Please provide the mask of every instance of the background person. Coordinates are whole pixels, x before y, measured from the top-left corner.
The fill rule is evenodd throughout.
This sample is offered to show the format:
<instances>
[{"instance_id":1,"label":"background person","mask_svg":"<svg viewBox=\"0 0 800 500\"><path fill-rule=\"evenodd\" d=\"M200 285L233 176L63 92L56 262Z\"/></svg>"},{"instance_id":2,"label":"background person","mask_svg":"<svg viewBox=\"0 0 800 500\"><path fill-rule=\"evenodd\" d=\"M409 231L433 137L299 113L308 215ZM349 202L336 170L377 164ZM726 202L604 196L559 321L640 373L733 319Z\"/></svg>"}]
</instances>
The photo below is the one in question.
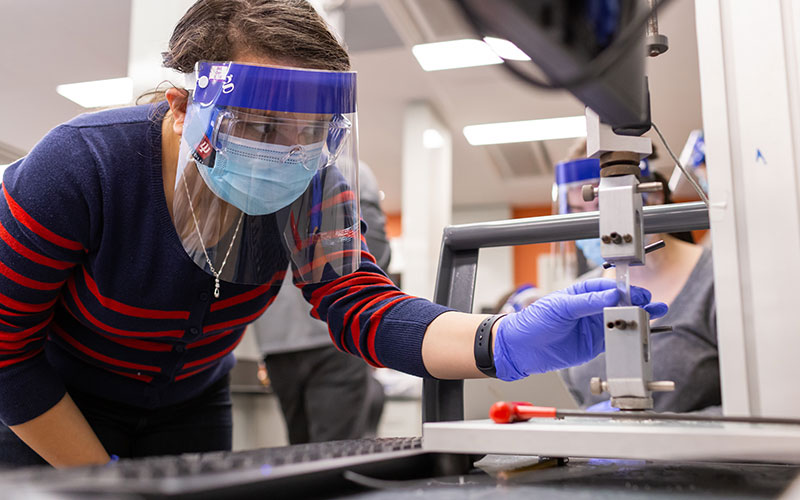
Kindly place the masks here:
<instances>
[{"instance_id":1,"label":"background person","mask_svg":"<svg viewBox=\"0 0 800 500\"><path fill-rule=\"evenodd\" d=\"M646 235L646 244L662 239L667 243L665 247L647 255L646 266L630 266L631 282L649 289L657 300L667 303L671 309L666 316L653 322L653 326L672 326L672 332L654 334L651 338L651 354L654 380L673 380L676 386L674 391L653 393L655 411L691 412L721 405L721 400L713 278L711 251L695 244L690 233L662 234ZM605 356L601 355L587 363L564 370L561 374L578 404L586 407L605 402L609 394L595 395L588 390L591 377L605 378ZM649 170L649 166L642 173L641 182L658 182L662 184L662 192L646 193L644 199L646 205L673 203L666 179L658 172ZM598 266L602 263L599 238L582 240L579 247L589 265ZM578 278L600 277L615 278L614 268L604 270L599 266ZM588 211L597 209L596 201L582 206L580 201L573 201L573 211Z\"/></svg>"}]
</instances>

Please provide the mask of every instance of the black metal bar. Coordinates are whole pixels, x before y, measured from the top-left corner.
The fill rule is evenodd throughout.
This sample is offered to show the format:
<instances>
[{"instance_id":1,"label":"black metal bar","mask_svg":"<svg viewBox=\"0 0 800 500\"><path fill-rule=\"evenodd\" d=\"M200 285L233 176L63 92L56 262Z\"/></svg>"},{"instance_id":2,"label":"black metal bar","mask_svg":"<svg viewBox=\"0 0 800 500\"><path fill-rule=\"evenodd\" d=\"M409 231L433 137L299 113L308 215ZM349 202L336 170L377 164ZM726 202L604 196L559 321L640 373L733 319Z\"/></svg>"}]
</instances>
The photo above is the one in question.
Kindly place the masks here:
<instances>
[{"instance_id":1,"label":"black metal bar","mask_svg":"<svg viewBox=\"0 0 800 500\"><path fill-rule=\"evenodd\" d=\"M454 251L443 242L440 257L440 262L434 295L435 302L463 312L471 312L473 300L478 260L478 249ZM423 422L430 422L463 420L463 380L442 380L428 379L423 382Z\"/></svg>"}]
</instances>

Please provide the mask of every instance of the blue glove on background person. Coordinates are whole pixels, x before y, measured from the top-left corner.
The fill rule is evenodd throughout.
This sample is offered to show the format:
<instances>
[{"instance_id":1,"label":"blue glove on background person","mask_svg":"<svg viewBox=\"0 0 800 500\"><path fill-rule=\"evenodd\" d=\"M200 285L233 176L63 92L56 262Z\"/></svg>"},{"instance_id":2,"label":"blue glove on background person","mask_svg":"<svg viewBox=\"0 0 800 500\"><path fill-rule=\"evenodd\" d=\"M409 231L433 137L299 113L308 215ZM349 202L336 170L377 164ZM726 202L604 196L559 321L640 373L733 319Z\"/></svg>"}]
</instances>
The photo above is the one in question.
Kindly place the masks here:
<instances>
[{"instance_id":1,"label":"blue glove on background person","mask_svg":"<svg viewBox=\"0 0 800 500\"><path fill-rule=\"evenodd\" d=\"M497 330L493 356L497 378L507 381L517 380L534 373L542 373L585 363L604 351L603 308L617 306L620 297L615 281L608 279L592 279L573 285L564 290L549 294L519 312L510 314L500 320ZM652 320L665 315L669 308L663 303L650 303L651 294L647 289L631 286L631 300L633 305L642 306L649 312Z\"/></svg>"},{"instance_id":2,"label":"blue glove on background person","mask_svg":"<svg viewBox=\"0 0 800 500\"><path fill-rule=\"evenodd\" d=\"M586 408L586 412L615 412L620 411L618 408L611 406L611 400L605 400L590 406Z\"/></svg>"}]
</instances>

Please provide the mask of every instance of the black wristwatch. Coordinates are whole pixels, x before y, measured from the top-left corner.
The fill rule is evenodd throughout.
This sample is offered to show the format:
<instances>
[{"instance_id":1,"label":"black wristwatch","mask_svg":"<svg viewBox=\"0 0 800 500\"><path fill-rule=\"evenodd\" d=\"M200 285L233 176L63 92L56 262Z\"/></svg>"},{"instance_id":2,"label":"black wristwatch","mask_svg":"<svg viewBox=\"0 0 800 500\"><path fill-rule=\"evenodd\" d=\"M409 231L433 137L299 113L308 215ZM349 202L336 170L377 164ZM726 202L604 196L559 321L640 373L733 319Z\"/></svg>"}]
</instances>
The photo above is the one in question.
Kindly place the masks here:
<instances>
[{"instance_id":1,"label":"black wristwatch","mask_svg":"<svg viewBox=\"0 0 800 500\"><path fill-rule=\"evenodd\" d=\"M476 365L481 372L490 377L496 378L496 371L494 363L491 333L494 324L506 314L499 314L488 317L481 322L476 331L474 342L474 353Z\"/></svg>"}]
</instances>

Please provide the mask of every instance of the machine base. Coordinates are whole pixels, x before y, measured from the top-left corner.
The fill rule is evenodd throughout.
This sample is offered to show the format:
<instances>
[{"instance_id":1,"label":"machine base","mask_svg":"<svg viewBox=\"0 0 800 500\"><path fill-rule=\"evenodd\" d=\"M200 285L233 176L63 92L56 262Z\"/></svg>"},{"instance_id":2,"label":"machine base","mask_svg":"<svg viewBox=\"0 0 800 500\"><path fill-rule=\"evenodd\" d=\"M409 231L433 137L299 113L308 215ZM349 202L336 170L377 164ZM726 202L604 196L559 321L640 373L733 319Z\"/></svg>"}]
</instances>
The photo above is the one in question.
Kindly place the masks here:
<instances>
[{"instance_id":1,"label":"machine base","mask_svg":"<svg viewBox=\"0 0 800 500\"><path fill-rule=\"evenodd\" d=\"M800 464L800 426L764 424L720 423L701 421L624 421L606 417L590 418L569 417L561 419L537 419L509 424L497 424L489 420L426 423L423 427L423 450L435 452L482 453L528 455L555 457L623 458L632 459L722 461L749 461Z\"/></svg>"}]
</instances>

